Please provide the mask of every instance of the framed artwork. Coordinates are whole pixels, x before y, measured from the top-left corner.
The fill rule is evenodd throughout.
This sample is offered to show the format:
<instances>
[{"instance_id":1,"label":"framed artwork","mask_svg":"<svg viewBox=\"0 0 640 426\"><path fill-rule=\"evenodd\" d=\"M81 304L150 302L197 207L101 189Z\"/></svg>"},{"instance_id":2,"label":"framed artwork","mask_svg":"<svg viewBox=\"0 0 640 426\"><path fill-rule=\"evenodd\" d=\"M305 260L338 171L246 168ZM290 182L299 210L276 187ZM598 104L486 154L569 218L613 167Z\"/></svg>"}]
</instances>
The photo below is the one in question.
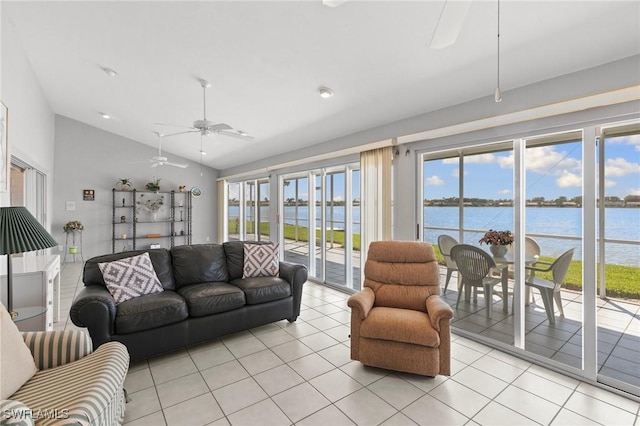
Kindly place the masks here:
<instances>
[{"instance_id":1,"label":"framed artwork","mask_svg":"<svg viewBox=\"0 0 640 426\"><path fill-rule=\"evenodd\" d=\"M8 148L8 108L0 101L0 192L9 192L10 167L10 160Z\"/></svg>"},{"instance_id":2,"label":"framed artwork","mask_svg":"<svg viewBox=\"0 0 640 426\"><path fill-rule=\"evenodd\" d=\"M192 188L191 191L193 197L198 198L202 195L202 191L200 187L198 187L196 186Z\"/></svg>"},{"instance_id":3,"label":"framed artwork","mask_svg":"<svg viewBox=\"0 0 640 426\"><path fill-rule=\"evenodd\" d=\"M83 200L86 201L94 201L95 199L95 193L93 189L87 189L83 190Z\"/></svg>"}]
</instances>

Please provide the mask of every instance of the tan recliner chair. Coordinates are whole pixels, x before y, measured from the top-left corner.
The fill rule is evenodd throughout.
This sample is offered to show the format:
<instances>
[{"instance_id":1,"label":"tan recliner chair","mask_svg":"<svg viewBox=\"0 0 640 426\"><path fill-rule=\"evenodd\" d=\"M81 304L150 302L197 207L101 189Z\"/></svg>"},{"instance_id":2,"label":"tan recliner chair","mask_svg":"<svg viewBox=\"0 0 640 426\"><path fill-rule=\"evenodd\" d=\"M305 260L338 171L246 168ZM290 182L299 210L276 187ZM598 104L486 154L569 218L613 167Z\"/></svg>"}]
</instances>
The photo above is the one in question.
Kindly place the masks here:
<instances>
[{"instance_id":1,"label":"tan recliner chair","mask_svg":"<svg viewBox=\"0 0 640 426\"><path fill-rule=\"evenodd\" d=\"M432 246L427 243L403 241L380 241L370 243L365 269L364 289L349 298L348 305L351 309L351 359L360 361L365 365L429 376L450 375L450 321L453 316L452 308L440 298L439 269Z\"/></svg>"}]
</instances>

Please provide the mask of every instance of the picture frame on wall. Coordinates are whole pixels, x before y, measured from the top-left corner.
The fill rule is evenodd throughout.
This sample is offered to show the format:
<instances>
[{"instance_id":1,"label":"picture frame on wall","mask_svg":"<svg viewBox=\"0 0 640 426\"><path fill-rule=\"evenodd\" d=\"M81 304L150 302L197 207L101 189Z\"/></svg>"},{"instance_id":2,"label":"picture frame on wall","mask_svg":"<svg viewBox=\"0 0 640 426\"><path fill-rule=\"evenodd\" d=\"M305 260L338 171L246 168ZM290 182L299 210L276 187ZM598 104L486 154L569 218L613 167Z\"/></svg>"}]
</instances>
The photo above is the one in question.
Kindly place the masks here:
<instances>
[{"instance_id":1,"label":"picture frame on wall","mask_svg":"<svg viewBox=\"0 0 640 426\"><path fill-rule=\"evenodd\" d=\"M0 102L0 192L9 192L10 167L10 160L8 146L8 109L4 103Z\"/></svg>"}]
</instances>

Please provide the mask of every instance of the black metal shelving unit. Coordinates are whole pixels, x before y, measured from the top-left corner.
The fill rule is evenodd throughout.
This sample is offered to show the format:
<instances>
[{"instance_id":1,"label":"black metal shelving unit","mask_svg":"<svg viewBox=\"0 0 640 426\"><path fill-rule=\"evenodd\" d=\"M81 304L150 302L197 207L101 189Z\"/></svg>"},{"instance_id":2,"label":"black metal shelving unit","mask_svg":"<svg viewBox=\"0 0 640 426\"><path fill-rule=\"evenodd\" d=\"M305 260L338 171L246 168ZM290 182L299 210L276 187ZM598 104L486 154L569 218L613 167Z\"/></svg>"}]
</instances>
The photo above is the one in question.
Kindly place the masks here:
<instances>
[{"instance_id":1,"label":"black metal shelving unit","mask_svg":"<svg viewBox=\"0 0 640 426\"><path fill-rule=\"evenodd\" d=\"M141 191L135 190L123 191L113 188L112 193L112 253L124 251L141 249L142 243L148 242L149 246L155 243L169 242L168 249L177 245L192 244L192 196L190 191L181 192L173 191ZM168 217L160 220L146 219L138 211L138 206L141 198L148 194L161 194L164 200L168 194L169 210ZM145 230L145 235L140 235L140 224ZM160 236L149 237L152 231ZM123 247L116 247L120 242Z\"/></svg>"}]
</instances>

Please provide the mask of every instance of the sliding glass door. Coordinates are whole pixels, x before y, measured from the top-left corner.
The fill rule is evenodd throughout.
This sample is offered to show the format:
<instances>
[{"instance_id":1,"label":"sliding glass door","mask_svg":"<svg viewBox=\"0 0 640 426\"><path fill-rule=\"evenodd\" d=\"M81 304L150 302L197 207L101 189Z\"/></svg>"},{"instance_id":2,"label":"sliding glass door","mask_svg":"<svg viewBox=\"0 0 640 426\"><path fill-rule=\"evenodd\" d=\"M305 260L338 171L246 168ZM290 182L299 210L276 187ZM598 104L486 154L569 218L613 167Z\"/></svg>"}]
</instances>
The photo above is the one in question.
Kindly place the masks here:
<instances>
[{"instance_id":1,"label":"sliding glass door","mask_svg":"<svg viewBox=\"0 0 640 426\"><path fill-rule=\"evenodd\" d=\"M293 261L307 265L311 278L332 285L358 289L360 280L359 229L359 170L354 166L343 166L335 168L311 171L301 174L282 176L280 213L282 230L281 237L285 260Z\"/></svg>"}]
</instances>

